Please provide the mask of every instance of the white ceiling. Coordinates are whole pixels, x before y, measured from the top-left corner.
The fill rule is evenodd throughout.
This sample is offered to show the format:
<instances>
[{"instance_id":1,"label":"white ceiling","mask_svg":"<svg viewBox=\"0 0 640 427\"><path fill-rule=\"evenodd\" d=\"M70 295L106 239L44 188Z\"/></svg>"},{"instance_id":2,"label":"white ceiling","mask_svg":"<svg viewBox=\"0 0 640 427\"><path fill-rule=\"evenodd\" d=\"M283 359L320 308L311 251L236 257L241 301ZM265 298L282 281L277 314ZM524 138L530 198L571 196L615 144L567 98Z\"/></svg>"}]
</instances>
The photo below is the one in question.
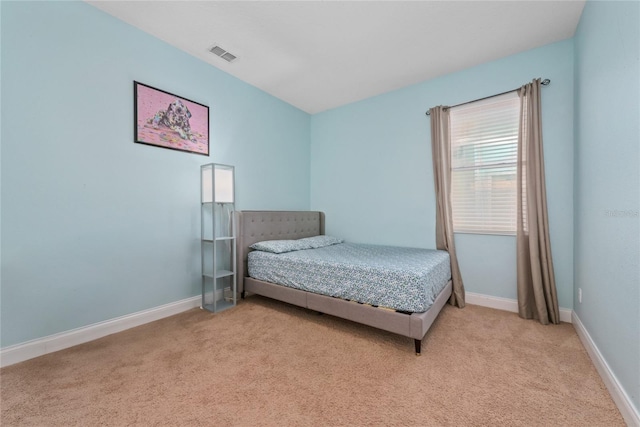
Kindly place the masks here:
<instances>
[{"instance_id":1,"label":"white ceiling","mask_svg":"<svg viewBox=\"0 0 640 427\"><path fill-rule=\"evenodd\" d=\"M112 1L86 1L124 21L252 85L309 113L313 114L496 59L572 37L576 29L585 1L238 1ZM208 51L216 43L239 58L230 64Z\"/></svg>"}]
</instances>

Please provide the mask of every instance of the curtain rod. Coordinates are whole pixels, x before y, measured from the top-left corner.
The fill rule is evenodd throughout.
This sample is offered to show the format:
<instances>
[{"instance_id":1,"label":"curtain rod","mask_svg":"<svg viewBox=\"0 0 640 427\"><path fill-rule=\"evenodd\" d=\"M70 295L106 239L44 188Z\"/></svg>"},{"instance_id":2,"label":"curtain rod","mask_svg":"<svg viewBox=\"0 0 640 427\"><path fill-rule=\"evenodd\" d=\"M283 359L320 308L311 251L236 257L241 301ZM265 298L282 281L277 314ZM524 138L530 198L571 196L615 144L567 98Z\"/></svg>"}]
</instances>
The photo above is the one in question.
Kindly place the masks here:
<instances>
[{"instance_id":1,"label":"curtain rod","mask_svg":"<svg viewBox=\"0 0 640 427\"><path fill-rule=\"evenodd\" d=\"M499 96L518 90L519 88L511 90L508 91L478 99L458 104L453 106L447 107L448 108L452 108L464 105L483 100L488 99ZM550 84L550 79L544 79L540 84L546 86ZM428 116L430 115L430 111L427 111L426 114Z\"/></svg>"}]
</instances>

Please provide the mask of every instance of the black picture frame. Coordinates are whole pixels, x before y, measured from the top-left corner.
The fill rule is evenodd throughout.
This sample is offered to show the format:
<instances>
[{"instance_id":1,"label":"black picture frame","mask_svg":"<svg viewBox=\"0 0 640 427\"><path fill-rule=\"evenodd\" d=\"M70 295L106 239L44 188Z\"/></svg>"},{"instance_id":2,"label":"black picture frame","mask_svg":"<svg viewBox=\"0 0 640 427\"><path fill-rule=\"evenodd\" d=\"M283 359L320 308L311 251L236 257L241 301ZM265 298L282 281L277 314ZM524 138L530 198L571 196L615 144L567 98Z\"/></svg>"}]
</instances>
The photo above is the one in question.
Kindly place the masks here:
<instances>
[{"instance_id":1,"label":"black picture frame","mask_svg":"<svg viewBox=\"0 0 640 427\"><path fill-rule=\"evenodd\" d=\"M207 156L210 156L209 107L205 105L178 95L139 82L134 80L134 142L136 143Z\"/></svg>"}]
</instances>

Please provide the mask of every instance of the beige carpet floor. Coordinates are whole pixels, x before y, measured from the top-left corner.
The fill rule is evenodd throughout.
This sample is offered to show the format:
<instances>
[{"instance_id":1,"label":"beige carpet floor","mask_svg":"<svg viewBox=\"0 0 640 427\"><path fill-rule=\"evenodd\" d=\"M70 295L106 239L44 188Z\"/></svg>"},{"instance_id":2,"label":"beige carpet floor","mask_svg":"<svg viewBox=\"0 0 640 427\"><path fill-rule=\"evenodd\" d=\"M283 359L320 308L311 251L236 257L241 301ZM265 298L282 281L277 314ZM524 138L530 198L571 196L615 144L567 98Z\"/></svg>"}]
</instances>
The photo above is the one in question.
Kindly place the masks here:
<instances>
[{"instance_id":1,"label":"beige carpet floor","mask_svg":"<svg viewBox=\"0 0 640 427\"><path fill-rule=\"evenodd\" d=\"M216 316L197 309L0 370L1 426L195 425L284 426L378 425L383 426L624 426L623 421L570 323L547 327L513 314L472 305L460 310L447 305L423 342L423 356L414 356L413 340L255 296Z\"/></svg>"}]
</instances>

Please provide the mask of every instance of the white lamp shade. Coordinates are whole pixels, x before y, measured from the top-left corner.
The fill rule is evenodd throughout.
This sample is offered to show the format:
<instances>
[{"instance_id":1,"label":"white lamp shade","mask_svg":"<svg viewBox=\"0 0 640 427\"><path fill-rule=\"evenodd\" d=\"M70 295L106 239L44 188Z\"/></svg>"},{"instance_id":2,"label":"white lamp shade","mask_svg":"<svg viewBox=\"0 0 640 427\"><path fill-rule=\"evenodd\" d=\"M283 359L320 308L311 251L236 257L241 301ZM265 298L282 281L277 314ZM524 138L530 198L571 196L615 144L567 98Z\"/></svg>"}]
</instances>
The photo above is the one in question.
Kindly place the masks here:
<instances>
[{"instance_id":1,"label":"white lamp shade","mask_svg":"<svg viewBox=\"0 0 640 427\"><path fill-rule=\"evenodd\" d=\"M202 182L202 203L208 203L212 202L212 177L213 179L212 173L212 169L211 165L206 165L209 167L203 167L201 171L202 174L201 178Z\"/></svg>"},{"instance_id":2,"label":"white lamp shade","mask_svg":"<svg viewBox=\"0 0 640 427\"><path fill-rule=\"evenodd\" d=\"M233 170L229 169L215 168L215 203L234 203L234 189Z\"/></svg>"}]
</instances>

